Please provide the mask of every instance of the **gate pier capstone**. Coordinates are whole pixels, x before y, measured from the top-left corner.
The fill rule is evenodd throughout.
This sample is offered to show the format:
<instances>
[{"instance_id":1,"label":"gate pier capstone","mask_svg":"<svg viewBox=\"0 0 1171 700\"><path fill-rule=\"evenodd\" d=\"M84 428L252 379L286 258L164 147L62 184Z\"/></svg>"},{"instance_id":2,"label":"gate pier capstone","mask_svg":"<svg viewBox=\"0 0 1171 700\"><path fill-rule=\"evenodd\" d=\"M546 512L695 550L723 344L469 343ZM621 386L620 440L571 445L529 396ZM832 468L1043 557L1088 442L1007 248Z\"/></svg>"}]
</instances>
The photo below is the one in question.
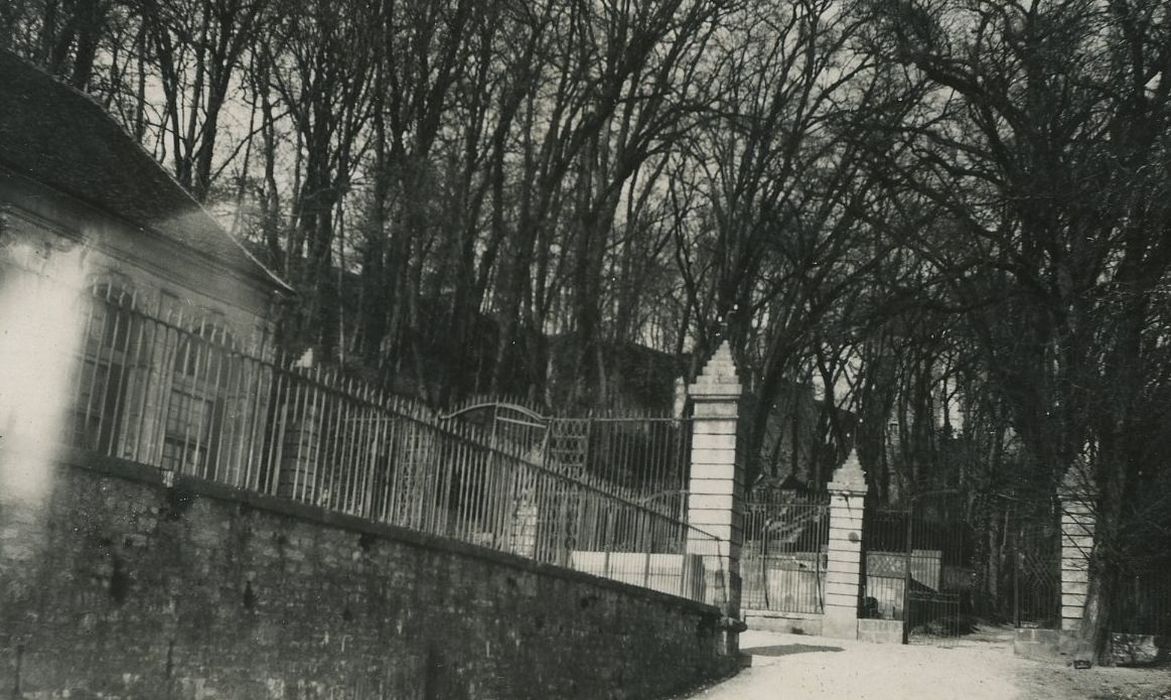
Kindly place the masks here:
<instances>
[{"instance_id":1,"label":"gate pier capstone","mask_svg":"<svg viewBox=\"0 0 1171 700\"><path fill-rule=\"evenodd\" d=\"M743 537L741 520L743 512L744 486L743 456L737 447L740 405L743 394L729 344L724 340L689 389L693 407L691 466L688 499L688 522L692 526L720 539L720 552L713 551L713 542L693 532L688 541L689 554L704 555L705 569L717 570L723 591L724 615L733 620L739 620L741 586L739 560ZM736 632L729 631L727 643L733 653L736 648Z\"/></svg>"},{"instance_id":2,"label":"gate pier capstone","mask_svg":"<svg viewBox=\"0 0 1171 700\"><path fill-rule=\"evenodd\" d=\"M861 578L861 547L864 505L867 487L863 471L855 451L851 451L844 464L835 471L833 481L828 484L830 495L830 520L822 634L828 637L844 639L856 639L858 634L858 609Z\"/></svg>"}]
</instances>

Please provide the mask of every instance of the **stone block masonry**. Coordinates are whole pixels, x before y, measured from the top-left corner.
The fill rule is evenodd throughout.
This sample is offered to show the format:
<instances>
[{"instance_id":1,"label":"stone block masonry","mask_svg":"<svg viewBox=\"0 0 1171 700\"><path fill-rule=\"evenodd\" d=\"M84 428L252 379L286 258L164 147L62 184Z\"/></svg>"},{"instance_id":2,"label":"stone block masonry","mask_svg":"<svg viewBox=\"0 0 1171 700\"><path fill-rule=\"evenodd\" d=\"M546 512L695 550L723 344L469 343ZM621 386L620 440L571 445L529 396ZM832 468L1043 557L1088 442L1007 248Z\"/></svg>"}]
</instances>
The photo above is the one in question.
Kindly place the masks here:
<instances>
[{"instance_id":1,"label":"stone block masonry","mask_svg":"<svg viewBox=\"0 0 1171 700\"><path fill-rule=\"evenodd\" d=\"M167 489L158 472L131 463L74 456L55 470L52 494L41 504L0 501L0 693L30 699L94 697L184 700L363 698L651 698L667 696L728 671L734 661L721 655L720 611L713 607L472 546L180 477Z\"/></svg>"},{"instance_id":2,"label":"stone block masonry","mask_svg":"<svg viewBox=\"0 0 1171 700\"><path fill-rule=\"evenodd\" d=\"M744 467L739 433L742 425L738 419L743 392L728 341L724 339L689 389L693 404L693 419L691 453L691 470L688 493L688 521L692 528L688 549L695 554L712 555L714 545L719 549L719 557L707 556L707 569L719 572L726 585L720 588L720 596L724 598L724 612L730 618L739 619L741 585L739 559L743 538L742 526L744 487ZM727 651L732 654L736 648L736 632L732 631L727 636ZM713 542L710 537L718 538L720 542Z\"/></svg>"},{"instance_id":3,"label":"stone block masonry","mask_svg":"<svg viewBox=\"0 0 1171 700\"><path fill-rule=\"evenodd\" d=\"M1061 507L1061 629L1070 632L1080 630L1088 589L1090 563L1095 542L1095 529L1096 519L1094 505L1096 498L1094 490L1082 470L1073 466L1067 471L1059 492Z\"/></svg>"},{"instance_id":4,"label":"stone block masonry","mask_svg":"<svg viewBox=\"0 0 1171 700\"><path fill-rule=\"evenodd\" d=\"M864 509L864 499L867 489L863 471L856 453L852 450L844 464L835 471L834 480L828 485L831 493L829 535L825 592L825 616L821 632L828 637L854 639L859 635L858 606L861 582L861 543Z\"/></svg>"}]
</instances>

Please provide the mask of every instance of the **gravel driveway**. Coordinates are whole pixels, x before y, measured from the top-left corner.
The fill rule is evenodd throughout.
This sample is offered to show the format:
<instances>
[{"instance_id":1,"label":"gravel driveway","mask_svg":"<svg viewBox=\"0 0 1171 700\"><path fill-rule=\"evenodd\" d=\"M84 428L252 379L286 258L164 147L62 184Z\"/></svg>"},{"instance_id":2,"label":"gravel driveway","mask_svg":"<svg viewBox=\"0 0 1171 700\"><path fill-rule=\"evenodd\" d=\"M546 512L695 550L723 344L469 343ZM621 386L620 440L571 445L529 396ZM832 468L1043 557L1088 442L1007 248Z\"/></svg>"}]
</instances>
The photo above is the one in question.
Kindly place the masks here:
<instances>
[{"instance_id":1,"label":"gravel driveway","mask_svg":"<svg viewBox=\"0 0 1171 700\"><path fill-rule=\"evenodd\" d=\"M741 636L741 650L752 655L752 665L733 678L689 697L702 700L805 699L846 698L850 699L1015 700L1039 700L1074 698L1167 698L1171 700L1171 672L1164 670L1097 668L1082 671L1013 657L1010 643L1003 637L989 641L959 640L930 645L883 645L805 636L749 631Z\"/></svg>"}]
</instances>

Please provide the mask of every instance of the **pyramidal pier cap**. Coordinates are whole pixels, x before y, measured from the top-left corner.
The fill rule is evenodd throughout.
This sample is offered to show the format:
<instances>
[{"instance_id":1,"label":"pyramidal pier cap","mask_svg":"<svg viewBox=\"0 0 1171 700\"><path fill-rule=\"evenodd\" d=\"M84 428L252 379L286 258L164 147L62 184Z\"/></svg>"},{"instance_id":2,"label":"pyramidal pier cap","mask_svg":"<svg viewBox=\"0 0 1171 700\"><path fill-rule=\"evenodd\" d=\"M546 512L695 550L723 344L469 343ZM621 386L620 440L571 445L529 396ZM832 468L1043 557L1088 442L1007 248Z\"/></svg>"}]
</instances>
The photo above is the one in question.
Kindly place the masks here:
<instances>
[{"instance_id":1,"label":"pyramidal pier cap","mask_svg":"<svg viewBox=\"0 0 1171 700\"><path fill-rule=\"evenodd\" d=\"M834 473L833 481L828 484L828 489L832 492L857 494L867 492L867 486L864 473L857 454L856 449L852 449L845 461Z\"/></svg>"},{"instance_id":2,"label":"pyramidal pier cap","mask_svg":"<svg viewBox=\"0 0 1171 700\"><path fill-rule=\"evenodd\" d=\"M693 398L701 399L706 398L714 398L737 397L741 396L742 390L729 342L725 339L708 361L699 375L689 388L689 392Z\"/></svg>"}]
</instances>

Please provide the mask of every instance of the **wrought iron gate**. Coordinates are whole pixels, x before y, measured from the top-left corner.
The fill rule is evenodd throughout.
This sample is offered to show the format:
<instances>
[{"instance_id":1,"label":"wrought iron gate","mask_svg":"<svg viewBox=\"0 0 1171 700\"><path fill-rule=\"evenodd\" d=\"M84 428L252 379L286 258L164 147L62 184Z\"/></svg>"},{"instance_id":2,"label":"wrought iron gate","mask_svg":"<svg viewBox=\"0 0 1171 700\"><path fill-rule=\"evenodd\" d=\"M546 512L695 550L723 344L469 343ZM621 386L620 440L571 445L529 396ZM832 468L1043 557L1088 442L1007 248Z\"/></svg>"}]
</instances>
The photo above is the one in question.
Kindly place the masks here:
<instances>
[{"instance_id":1,"label":"wrought iron gate","mask_svg":"<svg viewBox=\"0 0 1171 700\"><path fill-rule=\"evenodd\" d=\"M863 591L859 612L861 618L905 621L906 593L909 551L909 512L905 510L882 508L868 502L864 512L861 561L863 582Z\"/></svg>"},{"instance_id":2,"label":"wrought iron gate","mask_svg":"<svg viewBox=\"0 0 1171 700\"><path fill-rule=\"evenodd\" d=\"M970 611L973 582L971 535L968 523L945 508L937 510L932 502L915 503L911 516L911 548L909 554L909 565L906 630L906 638L928 640L941 637L955 637L970 631L966 622Z\"/></svg>"},{"instance_id":3,"label":"wrought iron gate","mask_svg":"<svg viewBox=\"0 0 1171 700\"><path fill-rule=\"evenodd\" d=\"M741 555L742 589L742 606L747 609L797 613L823 613L824 592L829 526L829 496L824 493L803 493L787 490L765 489L750 493L746 501L744 521L744 545Z\"/></svg>"},{"instance_id":4,"label":"wrought iron gate","mask_svg":"<svg viewBox=\"0 0 1171 700\"><path fill-rule=\"evenodd\" d=\"M971 567L971 534L967 523L952 510L944 498L918 498L911 509L884 508L869 503L864 515L862 567L865 584L859 612L860 617L902 621L904 642L957 636L966 632L965 621L969 612L973 575Z\"/></svg>"},{"instance_id":5,"label":"wrought iron gate","mask_svg":"<svg viewBox=\"0 0 1171 700\"><path fill-rule=\"evenodd\" d=\"M1060 523L1056 511L1048 512L1044 507L1044 500L1035 499L1032 510L1017 508L1010 511L1012 517L1006 544L1006 557L1010 558L1006 581L998 581L1000 591L1011 590L1011 607L1001 601L999 607L1006 612L1011 611L1011 619L1015 627L1059 629L1061 613L1060 562Z\"/></svg>"}]
</instances>

